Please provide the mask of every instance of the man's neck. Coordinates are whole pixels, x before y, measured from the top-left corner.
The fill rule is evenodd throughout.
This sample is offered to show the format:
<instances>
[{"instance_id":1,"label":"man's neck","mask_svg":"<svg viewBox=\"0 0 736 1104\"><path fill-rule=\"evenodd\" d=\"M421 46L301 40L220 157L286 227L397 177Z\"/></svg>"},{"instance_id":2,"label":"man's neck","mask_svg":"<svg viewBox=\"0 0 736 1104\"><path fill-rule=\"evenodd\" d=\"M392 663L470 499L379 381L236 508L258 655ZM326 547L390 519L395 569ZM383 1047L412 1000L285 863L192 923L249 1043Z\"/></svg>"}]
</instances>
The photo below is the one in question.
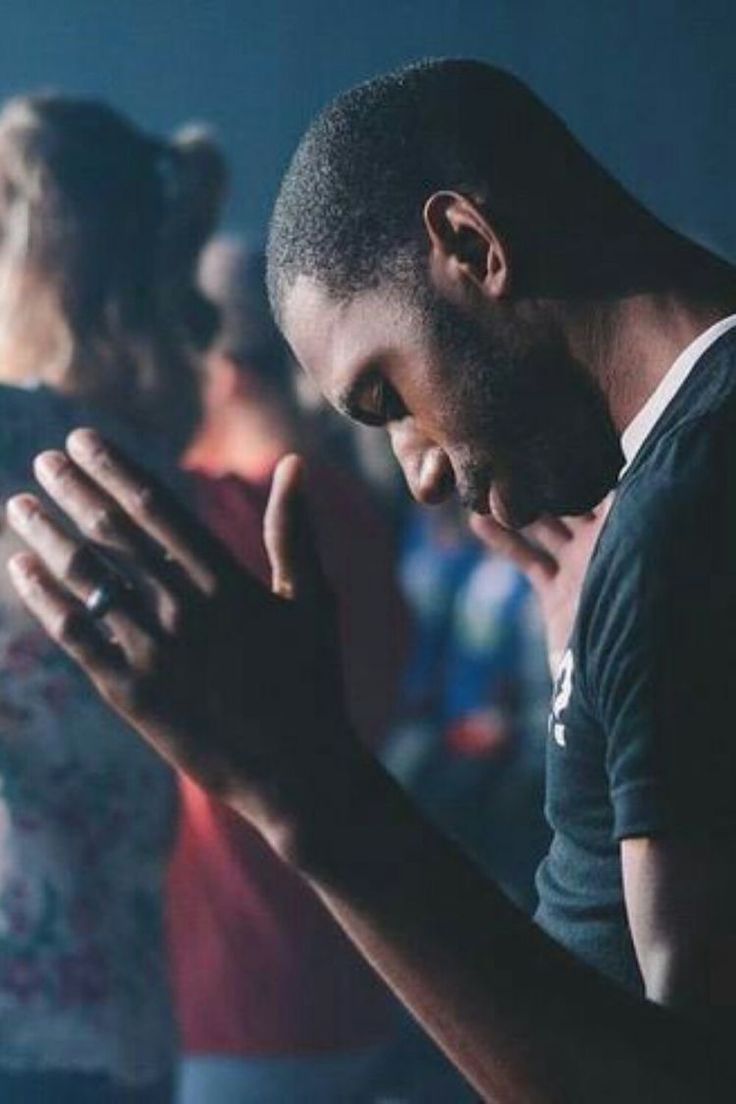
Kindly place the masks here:
<instances>
[{"instance_id":1,"label":"man's neck","mask_svg":"<svg viewBox=\"0 0 736 1104\"><path fill-rule=\"evenodd\" d=\"M736 311L736 299L730 303L697 303L676 295L651 295L643 294L620 300L615 304L605 304L569 321L567 328L568 341L575 357L588 366L598 381L607 399L611 416L618 431L622 433L650 397L682 351L702 333L721 318Z\"/></svg>"}]
</instances>

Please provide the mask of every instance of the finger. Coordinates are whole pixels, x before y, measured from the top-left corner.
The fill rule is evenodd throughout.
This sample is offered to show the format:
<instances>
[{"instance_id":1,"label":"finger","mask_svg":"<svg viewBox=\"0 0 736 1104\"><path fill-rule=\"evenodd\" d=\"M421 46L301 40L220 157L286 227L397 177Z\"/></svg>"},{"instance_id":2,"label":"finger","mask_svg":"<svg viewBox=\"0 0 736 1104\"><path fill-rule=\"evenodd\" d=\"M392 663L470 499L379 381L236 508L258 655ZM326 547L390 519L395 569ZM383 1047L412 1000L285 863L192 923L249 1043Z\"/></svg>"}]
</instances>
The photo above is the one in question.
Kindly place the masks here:
<instances>
[{"instance_id":1,"label":"finger","mask_svg":"<svg viewBox=\"0 0 736 1104\"><path fill-rule=\"evenodd\" d=\"M304 462L299 456L289 455L282 458L275 470L264 520L264 541L272 570L272 591L281 597L289 599L303 599L325 591L325 582L309 518L304 489Z\"/></svg>"},{"instance_id":2,"label":"finger","mask_svg":"<svg viewBox=\"0 0 736 1104\"><path fill-rule=\"evenodd\" d=\"M98 587L116 582L116 577L88 544L74 539L54 520L47 516L35 496L25 494L12 497L7 504L6 511L9 523L13 529L30 547L51 575L84 605ZM136 621L133 609L125 608L133 603L124 600L113 605L103 619L132 663L143 659L150 650L150 614L147 620L149 625L145 627Z\"/></svg>"},{"instance_id":3,"label":"finger","mask_svg":"<svg viewBox=\"0 0 736 1104\"><path fill-rule=\"evenodd\" d=\"M222 574L234 569L234 562L220 542L186 510L177 501L174 495L93 430L80 429L74 431L67 440L67 448L70 456L83 472L117 504L133 523L158 545L166 555L179 563L199 590L207 594L213 593Z\"/></svg>"},{"instance_id":4,"label":"finger","mask_svg":"<svg viewBox=\"0 0 736 1104\"><path fill-rule=\"evenodd\" d=\"M128 669L122 652L116 645L107 639L101 629L62 588L38 559L32 553L22 552L12 557L8 564L9 574L21 600L30 613L38 620L49 635L86 673L100 692L107 696L112 694L116 686L125 675Z\"/></svg>"},{"instance_id":5,"label":"finger","mask_svg":"<svg viewBox=\"0 0 736 1104\"><path fill-rule=\"evenodd\" d=\"M608 515L615 499L615 491L611 491L600 503L591 510L581 515L570 516L562 519L574 534L576 530L583 528L589 527L594 524L601 525Z\"/></svg>"},{"instance_id":6,"label":"finger","mask_svg":"<svg viewBox=\"0 0 736 1104\"><path fill-rule=\"evenodd\" d=\"M611 490L608 494L595 509L593 512L595 517L605 520L607 517L612 507L615 500L616 494L615 490Z\"/></svg>"},{"instance_id":7,"label":"finger","mask_svg":"<svg viewBox=\"0 0 736 1104\"><path fill-rule=\"evenodd\" d=\"M554 577L557 571L557 564L554 558L542 548L530 544L520 532L506 528L489 515L473 514L470 520L470 527L479 539L492 551L510 560L534 583L542 582Z\"/></svg>"},{"instance_id":8,"label":"finger","mask_svg":"<svg viewBox=\"0 0 736 1104\"><path fill-rule=\"evenodd\" d=\"M560 553L572 538L573 534L567 520L549 515L544 515L523 529L523 536L538 545L544 550L548 552L556 559Z\"/></svg>"},{"instance_id":9,"label":"finger","mask_svg":"<svg viewBox=\"0 0 736 1104\"><path fill-rule=\"evenodd\" d=\"M570 531L572 539L576 541L581 539L594 540L602 529L614 500L613 491L592 510L582 515L566 517L563 519Z\"/></svg>"},{"instance_id":10,"label":"finger","mask_svg":"<svg viewBox=\"0 0 736 1104\"><path fill-rule=\"evenodd\" d=\"M133 572L139 593L147 598L150 609L155 611L160 627L170 631L176 622L180 605L188 596L191 586L171 562L166 561L148 538L137 530L123 510L62 452L51 450L38 455L34 463L34 471L42 487L65 512L88 541L97 548L112 556L115 566L125 573ZM45 540L48 531L45 527L39 538ZM20 533L30 544L30 533ZM33 545L41 555L45 547Z\"/></svg>"}]
</instances>

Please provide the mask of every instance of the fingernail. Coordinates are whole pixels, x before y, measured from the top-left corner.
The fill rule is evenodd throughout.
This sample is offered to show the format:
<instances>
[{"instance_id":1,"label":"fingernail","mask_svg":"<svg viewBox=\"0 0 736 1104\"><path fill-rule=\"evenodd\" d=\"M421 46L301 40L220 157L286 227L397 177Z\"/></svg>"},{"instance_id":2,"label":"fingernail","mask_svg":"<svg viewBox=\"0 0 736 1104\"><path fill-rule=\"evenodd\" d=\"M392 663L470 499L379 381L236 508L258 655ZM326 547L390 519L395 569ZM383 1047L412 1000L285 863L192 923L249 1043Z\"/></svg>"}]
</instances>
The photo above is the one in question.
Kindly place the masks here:
<instances>
[{"instance_id":1,"label":"fingernail","mask_svg":"<svg viewBox=\"0 0 736 1104\"><path fill-rule=\"evenodd\" d=\"M26 553L21 553L12 557L7 564L7 568L12 581L19 585L26 585L32 581L32 569L33 563L31 555Z\"/></svg>"},{"instance_id":2,"label":"fingernail","mask_svg":"<svg viewBox=\"0 0 736 1104\"><path fill-rule=\"evenodd\" d=\"M27 496L15 496L9 500L6 506L6 513L8 518L11 523L15 521L19 522L27 520L31 515L35 507L35 501Z\"/></svg>"},{"instance_id":3,"label":"fingernail","mask_svg":"<svg viewBox=\"0 0 736 1104\"><path fill-rule=\"evenodd\" d=\"M94 430L83 428L72 431L67 440L67 447L71 455L75 458L81 460L92 459L96 453L100 450L102 442L99 436Z\"/></svg>"},{"instance_id":4,"label":"fingernail","mask_svg":"<svg viewBox=\"0 0 736 1104\"><path fill-rule=\"evenodd\" d=\"M34 462L34 471L39 478L45 477L50 478L56 478L64 468L68 465L68 461L63 453L55 451L48 451L37 456Z\"/></svg>"}]
</instances>

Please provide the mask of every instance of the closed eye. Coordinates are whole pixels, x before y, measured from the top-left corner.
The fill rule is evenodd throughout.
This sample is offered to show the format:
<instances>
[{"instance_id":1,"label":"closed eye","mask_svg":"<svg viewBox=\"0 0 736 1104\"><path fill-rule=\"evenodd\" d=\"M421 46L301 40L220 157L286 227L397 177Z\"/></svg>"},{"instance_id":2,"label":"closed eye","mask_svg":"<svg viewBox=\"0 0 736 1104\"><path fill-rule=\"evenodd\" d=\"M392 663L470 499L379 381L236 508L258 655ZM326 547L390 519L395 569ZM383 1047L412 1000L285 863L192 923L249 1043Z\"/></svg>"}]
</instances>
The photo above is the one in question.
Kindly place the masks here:
<instances>
[{"instance_id":1,"label":"closed eye","mask_svg":"<svg viewBox=\"0 0 736 1104\"><path fill-rule=\"evenodd\" d=\"M374 372L358 383L351 394L340 404L342 408L352 419L369 426L382 426L393 421L397 421L406 416L408 412L398 394L382 375Z\"/></svg>"}]
</instances>

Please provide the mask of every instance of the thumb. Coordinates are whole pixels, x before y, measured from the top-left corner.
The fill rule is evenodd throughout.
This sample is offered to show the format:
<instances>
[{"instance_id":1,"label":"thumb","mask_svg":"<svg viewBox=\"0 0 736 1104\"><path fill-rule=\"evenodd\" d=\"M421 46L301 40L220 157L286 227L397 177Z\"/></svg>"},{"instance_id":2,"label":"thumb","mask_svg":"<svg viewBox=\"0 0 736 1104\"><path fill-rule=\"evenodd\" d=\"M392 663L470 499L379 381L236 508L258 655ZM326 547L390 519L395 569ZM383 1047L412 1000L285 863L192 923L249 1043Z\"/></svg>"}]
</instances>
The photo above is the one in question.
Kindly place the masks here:
<instances>
[{"instance_id":1,"label":"thumb","mask_svg":"<svg viewBox=\"0 0 736 1104\"><path fill-rule=\"evenodd\" d=\"M269 499L264 518L264 541L271 568L273 593L290 600L305 598L324 588L324 579L308 514L304 488L305 464L300 456L290 453L280 460L274 472Z\"/></svg>"},{"instance_id":2,"label":"thumb","mask_svg":"<svg viewBox=\"0 0 736 1104\"><path fill-rule=\"evenodd\" d=\"M595 507L594 513L596 517L600 518L602 524L606 519L613 505L616 495L616 491L612 490L608 494L596 508Z\"/></svg>"},{"instance_id":3,"label":"thumb","mask_svg":"<svg viewBox=\"0 0 736 1104\"><path fill-rule=\"evenodd\" d=\"M536 585L554 577L557 569L556 561L546 550L527 540L521 532L504 527L490 515L472 514L470 521L470 529L489 550L509 560L526 575L532 584Z\"/></svg>"}]
</instances>

